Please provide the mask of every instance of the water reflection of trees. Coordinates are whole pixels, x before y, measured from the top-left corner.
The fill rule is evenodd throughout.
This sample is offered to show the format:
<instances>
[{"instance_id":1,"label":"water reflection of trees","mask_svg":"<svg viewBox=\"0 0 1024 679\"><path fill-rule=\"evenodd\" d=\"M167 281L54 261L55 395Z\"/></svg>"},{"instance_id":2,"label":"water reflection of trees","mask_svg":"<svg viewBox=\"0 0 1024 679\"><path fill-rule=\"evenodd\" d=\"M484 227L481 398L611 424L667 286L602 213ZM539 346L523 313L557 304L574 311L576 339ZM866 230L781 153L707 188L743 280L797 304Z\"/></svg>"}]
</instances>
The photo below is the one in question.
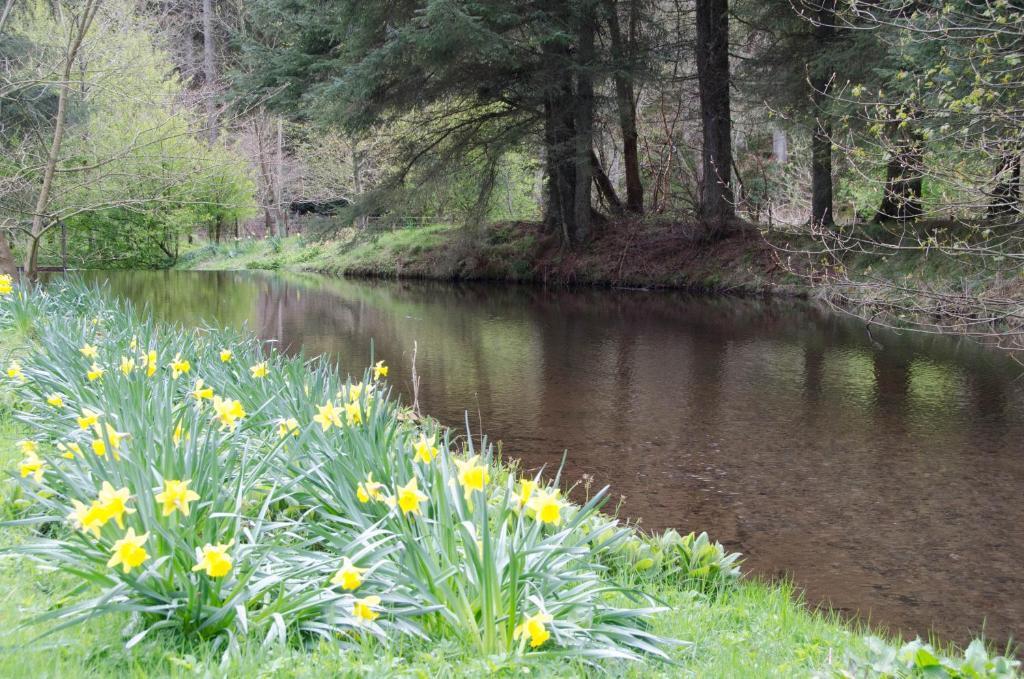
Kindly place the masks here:
<instances>
[{"instance_id":1,"label":"water reflection of trees","mask_svg":"<svg viewBox=\"0 0 1024 679\"><path fill-rule=\"evenodd\" d=\"M694 370L705 371L698 380L712 390L725 346L762 342L800 346L803 353L803 392L810 403L822 398L829 355L856 353L869 359L870 373L858 378L847 371L858 362L848 363L846 372L830 376L870 380L874 385L873 403L878 416L895 422L904 418L911 399L910 368L923 355L933 369L964 375L965 392L947 395L959 405L966 402L989 426L1005 413L1014 370L998 357L957 339L875 332L870 337L861 323L798 301L772 301L726 298L704 299L681 294L606 290L555 290L533 287L349 281L318 278L289 281L270 278L259 282L259 300L255 306L258 330L265 337L283 340L289 349L343 356L357 367L369 358L368 338L375 340L378 355L405 359L417 339L423 352L433 353L434 380L445 382L434 391L474 394L470 407L495 408L493 379L522 369L523 355L533 355L544 374L562 371L561 366L577 366L576 375L599 360L594 343L609 350L609 374L623 381L613 392L620 401L629 390L628 378L635 375L636 334L666 333L693 339ZM546 382L541 389L563 388L577 400L586 399L587 390L574 386L571 370L561 379ZM224 312L224 280L202 292L221 298L208 300L219 318ZM528 345L523 352L509 346L509 332ZM714 396L709 391L701 395L703 409L713 408ZM239 288L253 287L231 279L227 284L236 296ZM163 307L174 307L164 292ZM541 400L550 404L553 397L545 392Z\"/></svg>"}]
</instances>

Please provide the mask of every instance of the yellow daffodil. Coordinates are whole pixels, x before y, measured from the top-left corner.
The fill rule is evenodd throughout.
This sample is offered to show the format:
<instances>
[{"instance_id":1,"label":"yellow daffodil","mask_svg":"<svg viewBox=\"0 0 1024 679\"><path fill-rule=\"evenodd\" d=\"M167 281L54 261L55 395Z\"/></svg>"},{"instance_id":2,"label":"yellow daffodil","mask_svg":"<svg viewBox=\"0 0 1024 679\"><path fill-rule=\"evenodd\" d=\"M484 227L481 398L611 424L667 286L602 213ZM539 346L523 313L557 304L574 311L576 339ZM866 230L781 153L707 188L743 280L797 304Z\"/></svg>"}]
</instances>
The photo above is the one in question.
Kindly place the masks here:
<instances>
[{"instance_id":1,"label":"yellow daffodil","mask_svg":"<svg viewBox=\"0 0 1024 679\"><path fill-rule=\"evenodd\" d=\"M214 419L221 423L221 430L227 429L234 430L238 421L247 415L242 405L239 401L231 399L223 399L218 396L213 396L214 415Z\"/></svg>"},{"instance_id":2,"label":"yellow daffodil","mask_svg":"<svg viewBox=\"0 0 1024 679\"><path fill-rule=\"evenodd\" d=\"M212 399L214 395L212 387L205 386L204 379L198 378L195 383L191 394L197 402L200 402L204 399Z\"/></svg>"},{"instance_id":3,"label":"yellow daffodil","mask_svg":"<svg viewBox=\"0 0 1024 679\"><path fill-rule=\"evenodd\" d=\"M105 372L105 369L94 362L89 369L86 374L88 381L95 381L101 379Z\"/></svg>"},{"instance_id":4,"label":"yellow daffodil","mask_svg":"<svg viewBox=\"0 0 1024 679\"><path fill-rule=\"evenodd\" d=\"M64 405L63 397L60 393L54 392L47 396L47 403L51 406L58 408L62 408Z\"/></svg>"},{"instance_id":5,"label":"yellow daffodil","mask_svg":"<svg viewBox=\"0 0 1024 679\"><path fill-rule=\"evenodd\" d=\"M81 354L85 357L89 359L95 359L98 354L98 349L95 345L85 344L80 350Z\"/></svg>"},{"instance_id":6,"label":"yellow daffodil","mask_svg":"<svg viewBox=\"0 0 1024 679\"><path fill-rule=\"evenodd\" d=\"M368 623L377 619L381 614L374 609L380 606L381 600L379 596L372 595L364 598L358 598L353 601L353 615L355 616L357 623Z\"/></svg>"},{"instance_id":7,"label":"yellow daffodil","mask_svg":"<svg viewBox=\"0 0 1024 679\"><path fill-rule=\"evenodd\" d=\"M137 351L138 343L137 335L133 335L130 342L129 347L130 351Z\"/></svg>"},{"instance_id":8,"label":"yellow daffodil","mask_svg":"<svg viewBox=\"0 0 1024 679\"><path fill-rule=\"evenodd\" d=\"M82 452L78 443L74 442L62 443L64 442L58 442L55 447L62 452L62 457L66 459L74 459L75 455L81 456Z\"/></svg>"},{"instance_id":9,"label":"yellow daffodil","mask_svg":"<svg viewBox=\"0 0 1024 679\"><path fill-rule=\"evenodd\" d=\"M293 436L298 436L300 432L299 429L299 424L296 418L281 418L278 423L278 434L280 438L285 438L289 433Z\"/></svg>"},{"instance_id":10,"label":"yellow daffodil","mask_svg":"<svg viewBox=\"0 0 1024 679\"><path fill-rule=\"evenodd\" d=\"M177 423L174 431L172 434L172 442L176 447L180 443L182 436L183 432L181 422Z\"/></svg>"},{"instance_id":11,"label":"yellow daffodil","mask_svg":"<svg viewBox=\"0 0 1024 679\"><path fill-rule=\"evenodd\" d=\"M181 358L180 353L177 353L169 365L172 372L172 379L176 379L183 374L187 374L190 370L190 361Z\"/></svg>"},{"instance_id":12,"label":"yellow daffodil","mask_svg":"<svg viewBox=\"0 0 1024 679\"><path fill-rule=\"evenodd\" d=\"M363 382L348 386L347 393L347 400L356 401L360 398L365 388L366 388ZM344 389L337 394L338 398L344 400L346 399L346 395Z\"/></svg>"},{"instance_id":13,"label":"yellow daffodil","mask_svg":"<svg viewBox=\"0 0 1024 679\"><path fill-rule=\"evenodd\" d=\"M109 521L110 517L115 520L119 528L124 528L123 519L124 515L135 513L135 509L129 508L125 505L131 498L129 489L125 487L115 490L109 482L104 481L98 496L98 500Z\"/></svg>"},{"instance_id":14,"label":"yellow daffodil","mask_svg":"<svg viewBox=\"0 0 1024 679\"><path fill-rule=\"evenodd\" d=\"M97 456L102 457L106 455L107 449L106 444L108 440L113 450L115 460L120 460L119 452L122 439L129 435L124 432L118 432L108 422L102 427L98 422L92 426L96 437L92 442L92 447ZM105 436L106 440L104 440L104 428L105 430Z\"/></svg>"},{"instance_id":15,"label":"yellow daffodil","mask_svg":"<svg viewBox=\"0 0 1024 679\"><path fill-rule=\"evenodd\" d=\"M363 423L363 414L358 400L344 404L347 422L350 426L354 426Z\"/></svg>"},{"instance_id":16,"label":"yellow daffodil","mask_svg":"<svg viewBox=\"0 0 1024 679\"><path fill-rule=\"evenodd\" d=\"M102 504L97 501L88 506L77 500L72 501L74 507L73 511L69 513L68 517L71 521L75 529L93 533L94 537L99 538L102 527L109 518Z\"/></svg>"},{"instance_id":17,"label":"yellow daffodil","mask_svg":"<svg viewBox=\"0 0 1024 679\"><path fill-rule=\"evenodd\" d=\"M229 349L222 349L219 354L220 360L225 363L231 361L233 357L233 352Z\"/></svg>"},{"instance_id":18,"label":"yellow daffodil","mask_svg":"<svg viewBox=\"0 0 1024 679\"><path fill-rule=\"evenodd\" d=\"M250 371L253 378L258 379L265 378L268 374L268 367L266 361L262 361L250 367Z\"/></svg>"},{"instance_id":19,"label":"yellow daffodil","mask_svg":"<svg viewBox=\"0 0 1024 679\"><path fill-rule=\"evenodd\" d=\"M43 480L45 462L34 453L26 455L19 465L19 471L22 478L32 475L37 483Z\"/></svg>"},{"instance_id":20,"label":"yellow daffodil","mask_svg":"<svg viewBox=\"0 0 1024 679\"><path fill-rule=\"evenodd\" d=\"M24 380L25 378L22 372L22 369L20 365L17 361L12 360L9 365L7 372L8 377L12 379L20 379Z\"/></svg>"},{"instance_id":21,"label":"yellow daffodil","mask_svg":"<svg viewBox=\"0 0 1024 679\"><path fill-rule=\"evenodd\" d=\"M81 429L86 430L94 426L97 422L99 417L102 413L97 412L87 408L83 408L79 417L77 417L77 423Z\"/></svg>"},{"instance_id":22,"label":"yellow daffodil","mask_svg":"<svg viewBox=\"0 0 1024 679\"><path fill-rule=\"evenodd\" d=\"M564 504L558 497L558 491L536 490L533 495L529 500L527 506L533 513L537 520L543 523L548 523L557 526L561 524L561 510Z\"/></svg>"},{"instance_id":23,"label":"yellow daffodil","mask_svg":"<svg viewBox=\"0 0 1024 679\"><path fill-rule=\"evenodd\" d=\"M428 496L421 492L418 487L418 482L416 478L412 478L405 486L398 488L397 493L397 499L389 498L386 500L391 507L397 505L403 514L421 514L422 510L420 504L427 500Z\"/></svg>"},{"instance_id":24,"label":"yellow daffodil","mask_svg":"<svg viewBox=\"0 0 1024 679\"><path fill-rule=\"evenodd\" d=\"M529 479L521 479L519 492L516 500L518 510L527 505L533 493L537 488L537 482Z\"/></svg>"},{"instance_id":25,"label":"yellow daffodil","mask_svg":"<svg viewBox=\"0 0 1024 679\"><path fill-rule=\"evenodd\" d=\"M468 460L455 460L455 463L459 470L458 476L458 480L464 491L467 501L471 496L471 492L475 490L479 491L483 491L485 486L490 480L488 467L479 463L480 459L480 455L476 455Z\"/></svg>"},{"instance_id":26,"label":"yellow daffodil","mask_svg":"<svg viewBox=\"0 0 1024 679\"><path fill-rule=\"evenodd\" d=\"M36 441L29 439L25 439L17 441L17 445L21 453L27 456L38 454L39 445Z\"/></svg>"},{"instance_id":27,"label":"yellow daffodil","mask_svg":"<svg viewBox=\"0 0 1024 679\"><path fill-rule=\"evenodd\" d=\"M318 414L313 417L314 422L320 424L323 431L329 430L332 426L341 428L342 424L340 418L340 411L334 406L333 401L329 400L324 406L317 406L318 410Z\"/></svg>"},{"instance_id":28,"label":"yellow daffodil","mask_svg":"<svg viewBox=\"0 0 1024 679\"><path fill-rule=\"evenodd\" d=\"M112 549L112 555L107 563L107 567L115 567L121 565L124 573L129 573L132 569L140 565L150 557L143 546L148 538L148 532L137 536L133 528L129 528L122 539L115 542Z\"/></svg>"},{"instance_id":29,"label":"yellow daffodil","mask_svg":"<svg viewBox=\"0 0 1024 679\"><path fill-rule=\"evenodd\" d=\"M550 638L550 634L545 625L553 620L551 616L545 613L540 612L526 617L523 622L516 627L514 631L514 639L520 639L529 636L531 648L536 648L541 646Z\"/></svg>"},{"instance_id":30,"label":"yellow daffodil","mask_svg":"<svg viewBox=\"0 0 1024 679\"><path fill-rule=\"evenodd\" d=\"M5 296L9 295L12 291L12 287L13 281L12 277L8 274L0 274L0 295Z\"/></svg>"},{"instance_id":31,"label":"yellow daffodil","mask_svg":"<svg viewBox=\"0 0 1024 679\"><path fill-rule=\"evenodd\" d=\"M163 491L155 496L156 501L163 504L162 515L167 517L177 510L187 517L190 513L189 503L198 500L201 496L187 487L191 481L169 480L165 479Z\"/></svg>"},{"instance_id":32,"label":"yellow daffodil","mask_svg":"<svg viewBox=\"0 0 1024 679\"><path fill-rule=\"evenodd\" d=\"M438 454L438 450L432 439L428 441L425 436L421 434L420 439L414 445L414 462L422 462L429 465L433 458Z\"/></svg>"},{"instance_id":33,"label":"yellow daffodil","mask_svg":"<svg viewBox=\"0 0 1024 679\"><path fill-rule=\"evenodd\" d=\"M135 368L135 360L126 356L122 356L120 360L120 369L122 373L126 376L130 375Z\"/></svg>"},{"instance_id":34,"label":"yellow daffodil","mask_svg":"<svg viewBox=\"0 0 1024 679\"><path fill-rule=\"evenodd\" d=\"M388 375L388 366L385 365L384 361L378 361L373 367L373 376L375 380L379 380L379 379Z\"/></svg>"},{"instance_id":35,"label":"yellow daffodil","mask_svg":"<svg viewBox=\"0 0 1024 679\"><path fill-rule=\"evenodd\" d=\"M156 351L151 350L140 355L140 369L145 368L147 377L152 377L155 373L157 369L157 356Z\"/></svg>"},{"instance_id":36,"label":"yellow daffodil","mask_svg":"<svg viewBox=\"0 0 1024 679\"><path fill-rule=\"evenodd\" d=\"M374 481L372 471L367 476L366 481L359 483L357 487L357 497L361 503L368 503L371 499L377 501L381 500L385 497L382 492L383 484Z\"/></svg>"},{"instance_id":37,"label":"yellow daffodil","mask_svg":"<svg viewBox=\"0 0 1024 679\"><path fill-rule=\"evenodd\" d=\"M331 584L342 587L342 589L351 591L360 587L362 583L362 576L368 569L356 567L348 557L345 557L341 567L330 580Z\"/></svg>"},{"instance_id":38,"label":"yellow daffodil","mask_svg":"<svg viewBox=\"0 0 1024 679\"><path fill-rule=\"evenodd\" d=\"M208 543L201 549L196 549L197 564L192 567L192 571L205 570L208 577L224 577L232 568L232 560L227 552L233 544L233 540L226 544L220 543L216 545Z\"/></svg>"}]
</instances>

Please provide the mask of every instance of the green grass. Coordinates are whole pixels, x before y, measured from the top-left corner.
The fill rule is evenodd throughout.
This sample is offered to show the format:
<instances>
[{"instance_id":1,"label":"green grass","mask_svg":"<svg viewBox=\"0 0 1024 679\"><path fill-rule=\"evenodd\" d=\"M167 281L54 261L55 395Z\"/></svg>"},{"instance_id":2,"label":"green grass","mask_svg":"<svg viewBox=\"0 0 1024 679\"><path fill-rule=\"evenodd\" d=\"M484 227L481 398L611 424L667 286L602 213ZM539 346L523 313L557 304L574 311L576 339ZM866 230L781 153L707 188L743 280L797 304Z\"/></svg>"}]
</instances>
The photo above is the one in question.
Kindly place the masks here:
<instances>
[{"instance_id":1,"label":"green grass","mask_svg":"<svg viewBox=\"0 0 1024 679\"><path fill-rule=\"evenodd\" d=\"M320 240L301 236L291 236L281 239L253 240L202 245L182 255L178 268L208 270L240 270L244 269L330 272L340 274L353 271L383 275L391 275L401 268L403 261L415 260L438 251L452 240L452 235L459 230L452 225L435 224L419 227L364 233L348 228L341 229L329 239Z\"/></svg>"},{"instance_id":2,"label":"green grass","mask_svg":"<svg viewBox=\"0 0 1024 679\"><path fill-rule=\"evenodd\" d=\"M210 644L166 634L146 640L127 653L120 631L129 621L119 616L98 619L95 626L79 627L33 643L38 629L16 628L27 612L42 610L59 602L56 593L71 583L28 564L7 560L0 568L0 629L4 629L0 662L0 675L12 677L123 676L262 676L301 677L332 676L407 676L411 677L480 676L493 673L502 676L586 676L586 668L549 662L478 658L450 642L436 643L413 642L387 650L375 645L343 652L325 642L309 649L248 643L224 666L221 650ZM845 652L863 648L859 635L835 618L810 613L798 603L791 588L749 582L712 603L695 600L690 593L675 591L659 592L673 611L656 617L654 632L694 642L672 654L678 666L655 663L613 666L610 674L629 677L805 677L842 663ZM3 528L2 541L21 540L25 533Z\"/></svg>"}]
</instances>

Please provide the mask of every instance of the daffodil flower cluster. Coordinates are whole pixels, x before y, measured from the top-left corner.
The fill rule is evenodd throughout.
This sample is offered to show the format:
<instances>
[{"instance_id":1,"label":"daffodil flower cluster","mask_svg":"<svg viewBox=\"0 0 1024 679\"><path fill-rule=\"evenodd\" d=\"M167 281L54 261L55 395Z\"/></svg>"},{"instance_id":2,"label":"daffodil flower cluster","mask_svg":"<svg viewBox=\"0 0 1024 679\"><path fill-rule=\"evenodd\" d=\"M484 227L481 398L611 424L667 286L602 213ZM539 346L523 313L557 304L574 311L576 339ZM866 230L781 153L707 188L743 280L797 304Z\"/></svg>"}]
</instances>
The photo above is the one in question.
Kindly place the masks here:
<instances>
[{"instance_id":1,"label":"daffodil flower cluster","mask_svg":"<svg viewBox=\"0 0 1024 679\"><path fill-rule=\"evenodd\" d=\"M419 420L390 396L387 363L376 359L359 381L343 380L328 363L268 354L255 338L212 330L190 331L140 320L72 284L62 290L32 292L22 304L39 308L33 320L42 339L35 350L8 364L8 383L31 405L23 417L34 433L22 441L16 474L35 503L30 510L42 521L66 521L72 530L67 536L17 547L20 553L119 589L118 597L137 609L157 611L146 624L166 626L173 620L183 632L215 635L231 628L235 634L316 633L329 640L372 635L387 644L392 637L442 629L485 653L524 653L558 647L561 653L632 658L656 651L660 641L645 630L641 619L655 608L617 607L600 555L626 533L612 521L594 521L606 494L601 491L580 508L563 499L556 484L519 476L495 462L492 447L475 434L459 440L433 422ZM67 620L85 621L113 606L104 587L69 611ZM0 278L0 321L7 294Z\"/></svg>"}]
</instances>

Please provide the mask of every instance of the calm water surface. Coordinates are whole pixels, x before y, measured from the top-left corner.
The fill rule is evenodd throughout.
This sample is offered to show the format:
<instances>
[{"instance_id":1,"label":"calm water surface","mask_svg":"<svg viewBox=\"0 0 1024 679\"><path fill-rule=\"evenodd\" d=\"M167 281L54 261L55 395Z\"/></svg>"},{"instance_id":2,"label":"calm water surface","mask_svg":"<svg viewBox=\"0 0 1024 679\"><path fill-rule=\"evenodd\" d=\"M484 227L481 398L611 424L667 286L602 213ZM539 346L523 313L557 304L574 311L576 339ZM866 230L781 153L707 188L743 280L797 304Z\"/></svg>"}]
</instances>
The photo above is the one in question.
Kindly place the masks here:
<instances>
[{"instance_id":1,"label":"calm water surface","mask_svg":"<svg viewBox=\"0 0 1024 679\"><path fill-rule=\"evenodd\" d=\"M626 291L551 291L537 288L370 282L221 272L121 272L97 274L119 295L150 306L159 319L248 327L289 352L326 353L355 374L368 364L371 342L392 367L392 383L409 397L409 366L415 341L423 410L454 426L469 418L530 469L557 464L568 450L567 480L589 475L624 499L622 512L648 529L704 530L746 556L746 570L771 577L792 576L814 601L912 635L933 631L960 642L983 629L994 640L1024 639L1024 372L1007 358L953 338L867 333L863 324L803 305Z\"/></svg>"}]
</instances>

